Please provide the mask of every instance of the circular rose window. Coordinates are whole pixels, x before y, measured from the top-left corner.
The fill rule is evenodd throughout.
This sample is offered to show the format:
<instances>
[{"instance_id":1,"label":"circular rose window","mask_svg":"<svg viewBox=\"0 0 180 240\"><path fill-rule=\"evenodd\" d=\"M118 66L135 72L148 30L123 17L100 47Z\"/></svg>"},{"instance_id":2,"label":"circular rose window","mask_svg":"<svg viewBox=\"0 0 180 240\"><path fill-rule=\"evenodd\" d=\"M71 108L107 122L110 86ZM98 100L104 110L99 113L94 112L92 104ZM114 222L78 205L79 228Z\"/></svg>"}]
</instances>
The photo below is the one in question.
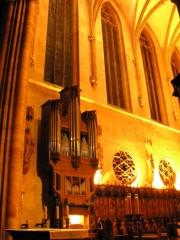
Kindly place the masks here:
<instances>
[{"instance_id":1,"label":"circular rose window","mask_svg":"<svg viewBox=\"0 0 180 240\"><path fill-rule=\"evenodd\" d=\"M174 186L175 178L175 174L176 176L175 172L172 167L170 163L166 160L161 160L159 164L159 172L161 179L165 186L166 185L168 187L172 187Z\"/></svg>"},{"instance_id":2,"label":"circular rose window","mask_svg":"<svg viewBox=\"0 0 180 240\"><path fill-rule=\"evenodd\" d=\"M114 155L113 164L113 169L115 174L117 178L121 183L121 184L125 185L133 183L136 178L136 170L135 165L133 159L133 158L130 153L124 150L122 150L120 151Z\"/></svg>"}]
</instances>

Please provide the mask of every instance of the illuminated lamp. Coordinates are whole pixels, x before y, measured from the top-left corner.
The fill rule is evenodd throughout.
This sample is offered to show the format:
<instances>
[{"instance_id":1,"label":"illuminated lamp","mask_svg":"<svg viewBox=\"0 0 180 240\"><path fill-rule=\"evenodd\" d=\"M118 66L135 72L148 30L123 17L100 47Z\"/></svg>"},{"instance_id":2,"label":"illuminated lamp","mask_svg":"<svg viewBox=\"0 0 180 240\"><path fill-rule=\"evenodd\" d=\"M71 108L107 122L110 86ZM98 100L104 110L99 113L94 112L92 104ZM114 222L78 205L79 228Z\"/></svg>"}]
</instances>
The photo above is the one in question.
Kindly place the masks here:
<instances>
[{"instance_id":1,"label":"illuminated lamp","mask_svg":"<svg viewBox=\"0 0 180 240\"><path fill-rule=\"evenodd\" d=\"M172 86L173 84L174 90L174 91L172 95L176 97L180 97L180 74L179 74L172 80L171 81Z\"/></svg>"},{"instance_id":2,"label":"illuminated lamp","mask_svg":"<svg viewBox=\"0 0 180 240\"><path fill-rule=\"evenodd\" d=\"M98 170L97 168L95 175L94 176L94 184L99 184L99 183L102 179L102 170L100 166L100 162L99 162L98 166Z\"/></svg>"}]
</instances>

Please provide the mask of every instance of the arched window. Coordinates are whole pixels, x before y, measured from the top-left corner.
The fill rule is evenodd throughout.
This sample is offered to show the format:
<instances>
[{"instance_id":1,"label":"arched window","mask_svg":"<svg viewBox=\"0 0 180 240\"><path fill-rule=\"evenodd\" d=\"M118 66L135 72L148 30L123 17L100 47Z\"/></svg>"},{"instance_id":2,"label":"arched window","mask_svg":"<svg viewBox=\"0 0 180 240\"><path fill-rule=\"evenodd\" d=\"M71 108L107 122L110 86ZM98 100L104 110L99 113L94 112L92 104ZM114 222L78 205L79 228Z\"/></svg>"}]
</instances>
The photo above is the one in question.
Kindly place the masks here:
<instances>
[{"instance_id":1,"label":"arched window","mask_svg":"<svg viewBox=\"0 0 180 240\"><path fill-rule=\"evenodd\" d=\"M160 78L157 60L154 47L150 37L147 32L144 31L141 33L140 40L141 51L143 63L145 76L149 103L150 108L151 118L152 119L159 122L163 122L161 109L162 105L160 109L160 101L162 97L162 93L161 89L162 89L160 82Z\"/></svg>"},{"instance_id":2,"label":"arched window","mask_svg":"<svg viewBox=\"0 0 180 240\"><path fill-rule=\"evenodd\" d=\"M173 74L174 79L179 73L180 75L180 56L177 50L178 49L175 49L172 55L171 62L171 66ZM180 98L178 99L179 101L179 107L180 105Z\"/></svg>"},{"instance_id":3,"label":"arched window","mask_svg":"<svg viewBox=\"0 0 180 240\"><path fill-rule=\"evenodd\" d=\"M130 104L130 98L127 71L124 51L124 47L121 30L121 26L119 21L115 13L115 12L110 4L107 3L102 6L101 12L102 30L103 38L104 53L105 65L106 83L107 89L107 99L108 103L113 105L130 111L131 107Z\"/></svg>"},{"instance_id":4,"label":"arched window","mask_svg":"<svg viewBox=\"0 0 180 240\"><path fill-rule=\"evenodd\" d=\"M180 73L180 56L178 55L178 51L175 49L172 55L171 62L171 66L174 78L175 77Z\"/></svg>"},{"instance_id":5,"label":"arched window","mask_svg":"<svg viewBox=\"0 0 180 240\"><path fill-rule=\"evenodd\" d=\"M72 78L72 5L71 1L57 0L50 0L49 3L48 27L47 32L46 55L45 58L45 66L44 79L49 82L54 83L63 87L70 85Z\"/></svg>"}]
</instances>

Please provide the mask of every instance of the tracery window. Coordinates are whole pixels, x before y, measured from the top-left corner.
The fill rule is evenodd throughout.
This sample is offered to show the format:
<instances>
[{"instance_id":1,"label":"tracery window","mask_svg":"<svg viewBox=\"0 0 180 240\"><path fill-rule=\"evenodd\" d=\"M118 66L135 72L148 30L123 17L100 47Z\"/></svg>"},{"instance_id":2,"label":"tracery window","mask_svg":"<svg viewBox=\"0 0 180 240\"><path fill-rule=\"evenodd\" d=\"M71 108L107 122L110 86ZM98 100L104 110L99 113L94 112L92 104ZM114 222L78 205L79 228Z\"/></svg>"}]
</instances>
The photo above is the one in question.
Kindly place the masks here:
<instances>
[{"instance_id":1,"label":"tracery window","mask_svg":"<svg viewBox=\"0 0 180 240\"><path fill-rule=\"evenodd\" d=\"M104 53L105 65L106 83L107 89L107 99L108 103L113 105L130 111L129 85L128 80L126 64L124 52L124 45L122 37L121 27L120 22L110 4L107 3L102 6L101 12L102 30L103 38Z\"/></svg>"},{"instance_id":2,"label":"tracery window","mask_svg":"<svg viewBox=\"0 0 180 240\"><path fill-rule=\"evenodd\" d=\"M122 185L126 185L130 184L134 182L136 178L136 168L133 157L128 151L124 150L121 150L114 155L113 164L113 170L117 179L119 180Z\"/></svg>"},{"instance_id":3,"label":"tracery window","mask_svg":"<svg viewBox=\"0 0 180 240\"><path fill-rule=\"evenodd\" d=\"M160 108L160 99L162 95L160 81L159 68L158 70L157 60L154 47L151 40L149 34L148 36L147 32L144 31L141 33L140 40L141 51L143 63L145 75L147 90L149 102L151 117L152 119L157 121L159 122L163 122L162 113L161 114L162 105Z\"/></svg>"},{"instance_id":4,"label":"tracery window","mask_svg":"<svg viewBox=\"0 0 180 240\"><path fill-rule=\"evenodd\" d=\"M174 170L173 167L172 167L170 162L166 160L161 160L159 164L159 173L163 183L168 187L172 187L174 186L175 178L176 175Z\"/></svg>"},{"instance_id":5,"label":"tracery window","mask_svg":"<svg viewBox=\"0 0 180 240\"><path fill-rule=\"evenodd\" d=\"M49 3L48 27L47 32L46 55L45 58L45 66L44 79L49 82L54 83L63 87L70 85L72 78L72 1L56 0L50 0Z\"/></svg>"}]
</instances>

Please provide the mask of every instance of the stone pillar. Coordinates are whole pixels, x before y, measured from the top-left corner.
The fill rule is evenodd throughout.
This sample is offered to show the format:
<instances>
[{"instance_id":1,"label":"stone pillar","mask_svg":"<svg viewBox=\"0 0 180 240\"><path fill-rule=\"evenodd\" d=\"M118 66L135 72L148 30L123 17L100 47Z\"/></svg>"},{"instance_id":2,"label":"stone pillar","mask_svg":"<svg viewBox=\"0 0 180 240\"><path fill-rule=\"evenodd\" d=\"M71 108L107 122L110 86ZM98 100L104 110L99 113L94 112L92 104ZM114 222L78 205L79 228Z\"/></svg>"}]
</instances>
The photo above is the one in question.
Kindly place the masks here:
<instances>
[{"instance_id":1,"label":"stone pillar","mask_svg":"<svg viewBox=\"0 0 180 240\"><path fill-rule=\"evenodd\" d=\"M7 73L8 71L4 69L7 64L6 63L5 58L6 60L7 47L10 25L13 11L13 7L11 4L10 6L4 5L2 9L2 11L7 11L6 24L6 26L3 26L5 30L4 31L4 36L1 55L0 58L1 58L0 65L0 84L1 88L0 93L1 91L0 100L0 120L1 124L0 133L0 203L1 201L0 208L0 238L1 240L2 232L2 227L4 226L5 218L6 201L7 191L7 179L8 171L9 149L10 144L11 126L11 117L12 108L10 108L10 104L9 104L11 96L10 94L11 86L11 82L12 80L8 78Z\"/></svg>"},{"instance_id":2,"label":"stone pillar","mask_svg":"<svg viewBox=\"0 0 180 240\"><path fill-rule=\"evenodd\" d=\"M17 80L18 64L19 64L21 43L23 26L24 22L24 16L25 1L23 0L21 1L4 1L2 5L3 16L4 22L2 28L4 29L4 33L2 37L2 43L1 47L2 49L0 59L1 57L0 68L0 83L1 87L0 104L0 115L1 119L0 120L2 124L0 131L0 195L0 203L1 201L0 210L0 239L4 239L3 236L3 231L6 226L7 201L7 197L9 193L8 185L9 181L8 174L9 176L9 164L11 156L11 145L12 127L12 123L14 119L14 112L15 92Z\"/></svg>"},{"instance_id":3,"label":"stone pillar","mask_svg":"<svg viewBox=\"0 0 180 240\"><path fill-rule=\"evenodd\" d=\"M35 1L31 0L23 0L20 1L22 5L21 14L25 14L23 15L26 16L23 34L23 41L21 45L21 49L18 68L17 75L17 82L15 91L14 112L13 116L12 133L10 154L9 167L8 184L7 205L6 224L6 228L19 228L21 223L21 199L22 183L23 163L24 141L25 128L26 110L26 100L28 80L28 69L30 65L30 52L31 40L33 25L33 15L35 8Z\"/></svg>"},{"instance_id":4,"label":"stone pillar","mask_svg":"<svg viewBox=\"0 0 180 240\"><path fill-rule=\"evenodd\" d=\"M72 3L72 37L73 38L72 43L73 43L72 50L72 62L73 66L72 81L72 85L79 85L79 49L78 32L78 2L77 0L73 0Z\"/></svg>"}]
</instances>

